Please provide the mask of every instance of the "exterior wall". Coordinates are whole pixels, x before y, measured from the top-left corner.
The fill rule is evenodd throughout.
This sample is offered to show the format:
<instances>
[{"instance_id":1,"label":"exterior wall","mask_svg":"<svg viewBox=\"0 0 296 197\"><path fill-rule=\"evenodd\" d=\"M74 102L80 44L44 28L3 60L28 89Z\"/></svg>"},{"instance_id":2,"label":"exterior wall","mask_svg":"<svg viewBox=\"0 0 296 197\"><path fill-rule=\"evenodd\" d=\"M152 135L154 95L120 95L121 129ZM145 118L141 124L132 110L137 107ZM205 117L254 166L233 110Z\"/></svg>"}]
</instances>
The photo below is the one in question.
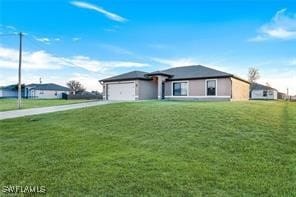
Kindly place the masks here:
<instances>
[{"instance_id":1,"label":"exterior wall","mask_svg":"<svg viewBox=\"0 0 296 197\"><path fill-rule=\"evenodd\" d=\"M249 90L250 86L249 83L233 78L231 78L232 84L232 100L248 100L249 98Z\"/></svg>"},{"instance_id":2,"label":"exterior wall","mask_svg":"<svg viewBox=\"0 0 296 197\"><path fill-rule=\"evenodd\" d=\"M31 89L33 90L28 90L28 98L46 99L57 99L62 98L62 93L70 94L69 93L69 91L62 91L46 90L37 90Z\"/></svg>"},{"instance_id":3,"label":"exterior wall","mask_svg":"<svg viewBox=\"0 0 296 197\"><path fill-rule=\"evenodd\" d=\"M263 91L265 90L253 90L251 93L251 98L254 99L260 99L275 100L278 98L277 95L278 94L277 91L273 90L267 90L267 96L263 96Z\"/></svg>"},{"instance_id":4,"label":"exterior wall","mask_svg":"<svg viewBox=\"0 0 296 197\"><path fill-rule=\"evenodd\" d=\"M7 98L17 98L18 96L18 91L16 90L17 91L5 90L0 90L0 97Z\"/></svg>"},{"instance_id":5,"label":"exterior wall","mask_svg":"<svg viewBox=\"0 0 296 197\"><path fill-rule=\"evenodd\" d=\"M166 83L165 81L165 97L168 96L172 96L171 89L172 88L171 85L172 84L171 81L167 81Z\"/></svg>"},{"instance_id":6,"label":"exterior wall","mask_svg":"<svg viewBox=\"0 0 296 197\"><path fill-rule=\"evenodd\" d=\"M217 92L218 96L230 96L231 98L231 89L232 91L231 83L231 79L229 78L218 78L217 85Z\"/></svg>"},{"instance_id":7,"label":"exterior wall","mask_svg":"<svg viewBox=\"0 0 296 197\"><path fill-rule=\"evenodd\" d=\"M189 96L206 96L205 93L205 80L203 79L201 80L192 80L188 81L189 83Z\"/></svg>"},{"instance_id":8,"label":"exterior wall","mask_svg":"<svg viewBox=\"0 0 296 197\"><path fill-rule=\"evenodd\" d=\"M172 95L172 83L175 81L167 81L165 84L165 94L166 98L171 99L185 99L206 100L230 100L231 96L231 79L229 78L218 78L212 80L217 80L217 85L216 87L217 91L217 95L215 96L207 96L206 93L206 81L211 79L206 79L186 80L181 80L188 82L188 96L176 97Z\"/></svg>"},{"instance_id":9,"label":"exterior wall","mask_svg":"<svg viewBox=\"0 0 296 197\"><path fill-rule=\"evenodd\" d=\"M189 83L189 96L207 96L206 93L206 80L209 80L207 79L201 79L199 80L190 80ZM230 78L217 78L217 96L231 96L231 82Z\"/></svg>"},{"instance_id":10,"label":"exterior wall","mask_svg":"<svg viewBox=\"0 0 296 197\"><path fill-rule=\"evenodd\" d=\"M249 100L249 84L240 80L229 78L220 78L212 79L217 81L216 90L217 96L206 96L206 81L211 79L181 80L188 82L188 96L172 96L172 83L175 81L165 81L165 99L183 99L206 100ZM108 84L114 83L118 83L135 82L135 94L136 100L154 99L158 98L160 88L158 87L160 83L158 80L154 80L148 81L142 80L128 81L108 82L103 84L103 90L104 98L105 100L108 90Z\"/></svg>"},{"instance_id":11,"label":"exterior wall","mask_svg":"<svg viewBox=\"0 0 296 197\"><path fill-rule=\"evenodd\" d=\"M158 87L157 81L136 80L138 85L136 87L137 91L136 92L138 96L139 101L140 100L153 99L157 99Z\"/></svg>"},{"instance_id":12,"label":"exterior wall","mask_svg":"<svg viewBox=\"0 0 296 197\"><path fill-rule=\"evenodd\" d=\"M106 100L106 84L102 84L102 88L103 88L102 94L103 100Z\"/></svg>"},{"instance_id":13,"label":"exterior wall","mask_svg":"<svg viewBox=\"0 0 296 197\"><path fill-rule=\"evenodd\" d=\"M139 80L136 80L134 81L135 85L135 100L139 100L139 89L140 91L139 86Z\"/></svg>"}]
</instances>

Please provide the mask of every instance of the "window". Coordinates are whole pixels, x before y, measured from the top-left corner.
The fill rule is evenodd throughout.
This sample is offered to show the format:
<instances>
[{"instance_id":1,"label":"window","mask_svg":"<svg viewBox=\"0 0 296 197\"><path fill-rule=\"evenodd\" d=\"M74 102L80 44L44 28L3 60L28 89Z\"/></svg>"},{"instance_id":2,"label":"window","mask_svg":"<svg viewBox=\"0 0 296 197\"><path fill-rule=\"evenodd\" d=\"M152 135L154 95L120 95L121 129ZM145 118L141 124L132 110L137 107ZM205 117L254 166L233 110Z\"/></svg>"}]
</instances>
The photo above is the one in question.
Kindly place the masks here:
<instances>
[{"instance_id":1,"label":"window","mask_svg":"<svg viewBox=\"0 0 296 197\"><path fill-rule=\"evenodd\" d=\"M207 80L206 82L206 86L207 96L216 96L216 80Z\"/></svg>"},{"instance_id":2,"label":"window","mask_svg":"<svg viewBox=\"0 0 296 197\"><path fill-rule=\"evenodd\" d=\"M267 97L267 90L263 90L263 97Z\"/></svg>"},{"instance_id":3,"label":"window","mask_svg":"<svg viewBox=\"0 0 296 197\"><path fill-rule=\"evenodd\" d=\"M42 91L40 91L39 94L44 94L44 92Z\"/></svg>"},{"instance_id":4,"label":"window","mask_svg":"<svg viewBox=\"0 0 296 197\"><path fill-rule=\"evenodd\" d=\"M187 96L187 82L174 82L173 85L173 96Z\"/></svg>"}]
</instances>

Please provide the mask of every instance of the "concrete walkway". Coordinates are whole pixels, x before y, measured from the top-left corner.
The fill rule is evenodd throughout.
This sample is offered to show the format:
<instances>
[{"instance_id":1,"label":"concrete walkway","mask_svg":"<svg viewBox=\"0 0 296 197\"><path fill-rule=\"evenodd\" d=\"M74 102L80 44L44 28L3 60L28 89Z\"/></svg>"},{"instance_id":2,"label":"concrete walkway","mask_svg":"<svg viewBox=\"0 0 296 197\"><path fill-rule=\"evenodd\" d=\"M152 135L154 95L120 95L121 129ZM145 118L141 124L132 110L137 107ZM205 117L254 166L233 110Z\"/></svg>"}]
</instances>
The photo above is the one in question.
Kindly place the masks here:
<instances>
[{"instance_id":1,"label":"concrete walkway","mask_svg":"<svg viewBox=\"0 0 296 197\"><path fill-rule=\"evenodd\" d=\"M93 102L89 102L73 104L63 105L47 107L35 108L25 109L8 111L0 112L0 120L8 119L26 116L33 115L49 113L74 109L90 107L95 106L108 104L113 102L109 101L95 101Z\"/></svg>"}]
</instances>

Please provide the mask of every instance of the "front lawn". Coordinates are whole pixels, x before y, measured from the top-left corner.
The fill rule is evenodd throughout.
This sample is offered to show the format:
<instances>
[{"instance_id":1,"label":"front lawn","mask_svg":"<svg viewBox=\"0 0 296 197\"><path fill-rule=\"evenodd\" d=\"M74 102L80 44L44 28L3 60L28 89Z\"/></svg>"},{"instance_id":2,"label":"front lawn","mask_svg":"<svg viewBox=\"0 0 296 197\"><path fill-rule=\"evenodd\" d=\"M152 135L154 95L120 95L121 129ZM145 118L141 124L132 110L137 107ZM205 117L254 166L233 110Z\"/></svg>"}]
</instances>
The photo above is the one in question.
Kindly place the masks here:
<instances>
[{"instance_id":1,"label":"front lawn","mask_svg":"<svg viewBox=\"0 0 296 197\"><path fill-rule=\"evenodd\" d=\"M46 186L48 196L112 196L125 195L188 196L296 196L296 103L274 102L169 102L148 101L150 102L121 103L28 117L0 121L0 183L1 187L8 185L37 185Z\"/></svg>"},{"instance_id":2,"label":"front lawn","mask_svg":"<svg viewBox=\"0 0 296 197\"><path fill-rule=\"evenodd\" d=\"M22 105L21 109L32 108L40 107L44 107L69 104L84 102L87 100L73 100L55 99L22 99ZM0 99L0 111L16 110L17 109L17 99Z\"/></svg>"}]
</instances>

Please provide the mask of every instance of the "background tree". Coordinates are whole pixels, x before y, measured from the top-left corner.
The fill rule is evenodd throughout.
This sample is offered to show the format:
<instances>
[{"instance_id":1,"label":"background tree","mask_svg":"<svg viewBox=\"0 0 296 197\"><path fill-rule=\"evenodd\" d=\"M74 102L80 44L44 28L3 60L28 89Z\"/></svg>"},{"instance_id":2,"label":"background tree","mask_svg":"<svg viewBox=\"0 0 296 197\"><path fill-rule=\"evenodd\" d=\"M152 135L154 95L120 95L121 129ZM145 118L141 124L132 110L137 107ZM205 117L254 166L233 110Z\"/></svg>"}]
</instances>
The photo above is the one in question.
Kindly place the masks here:
<instances>
[{"instance_id":1,"label":"background tree","mask_svg":"<svg viewBox=\"0 0 296 197\"><path fill-rule=\"evenodd\" d=\"M259 71L258 69L254 67L250 67L248 73L248 79L251 84L255 83L260 77Z\"/></svg>"},{"instance_id":2,"label":"background tree","mask_svg":"<svg viewBox=\"0 0 296 197\"><path fill-rule=\"evenodd\" d=\"M248 71L248 80L250 83L249 97L251 98L252 91L255 87L255 85L256 87L255 82L260 78L259 71L258 69L254 67L250 67Z\"/></svg>"},{"instance_id":3,"label":"background tree","mask_svg":"<svg viewBox=\"0 0 296 197\"><path fill-rule=\"evenodd\" d=\"M81 83L78 81L72 80L68 82L67 81L67 86L69 87L71 91L74 95L78 93L84 92L85 90L85 89Z\"/></svg>"}]
</instances>

